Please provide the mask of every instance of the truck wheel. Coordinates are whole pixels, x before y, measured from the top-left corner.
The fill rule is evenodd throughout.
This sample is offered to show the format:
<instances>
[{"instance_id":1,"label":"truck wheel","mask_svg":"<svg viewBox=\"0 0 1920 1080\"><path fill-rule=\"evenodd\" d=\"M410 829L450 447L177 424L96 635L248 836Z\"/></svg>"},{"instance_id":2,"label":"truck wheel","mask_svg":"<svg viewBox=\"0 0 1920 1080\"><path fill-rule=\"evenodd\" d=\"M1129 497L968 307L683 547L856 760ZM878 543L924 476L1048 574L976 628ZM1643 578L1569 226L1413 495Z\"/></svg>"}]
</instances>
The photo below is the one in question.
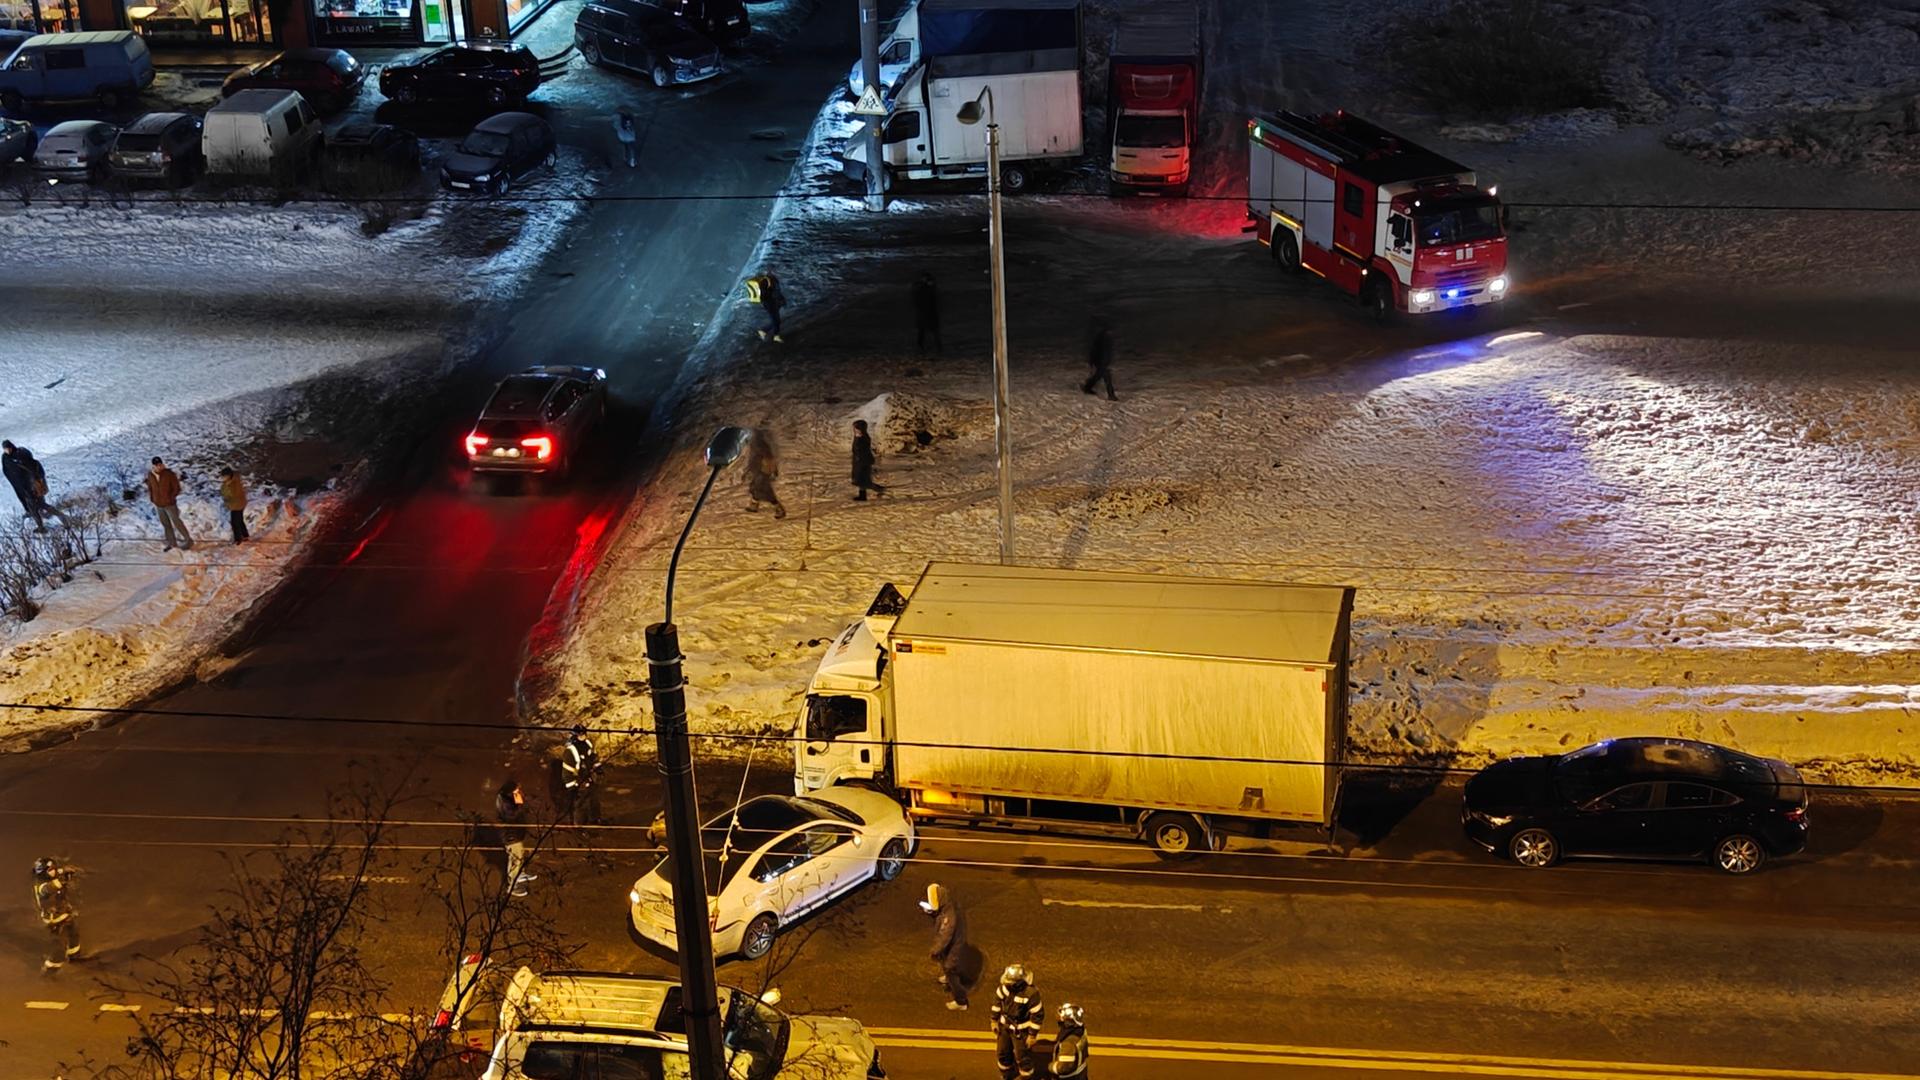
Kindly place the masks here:
<instances>
[{"instance_id":1,"label":"truck wheel","mask_svg":"<svg viewBox=\"0 0 1920 1080\"><path fill-rule=\"evenodd\" d=\"M1209 847L1207 832L1200 820L1192 815L1162 812L1154 814L1146 821L1145 838L1163 858L1176 859L1189 857Z\"/></svg>"},{"instance_id":2,"label":"truck wheel","mask_svg":"<svg viewBox=\"0 0 1920 1080\"><path fill-rule=\"evenodd\" d=\"M1390 326L1396 322L1399 314L1394 304L1392 287L1378 278L1372 279L1362 294L1362 301L1373 321L1382 326Z\"/></svg>"},{"instance_id":3,"label":"truck wheel","mask_svg":"<svg viewBox=\"0 0 1920 1080\"><path fill-rule=\"evenodd\" d=\"M1028 186L1031 178L1026 168L1018 164L1011 164L1002 166L1001 177L1001 188L1004 193L1016 195L1024 193Z\"/></svg>"},{"instance_id":4,"label":"truck wheel","mask_svg":"<svg viewBox=\"0 0 1920 1080\"><path fill-rule=\"evenodd\" d=\"M1300 255L1297 243L1291 231L1276 231L1272 243L1272 252L1274 260L1286 271L1290 273L1298 272L1300 268Z\"/></svg>"}]
</instances>

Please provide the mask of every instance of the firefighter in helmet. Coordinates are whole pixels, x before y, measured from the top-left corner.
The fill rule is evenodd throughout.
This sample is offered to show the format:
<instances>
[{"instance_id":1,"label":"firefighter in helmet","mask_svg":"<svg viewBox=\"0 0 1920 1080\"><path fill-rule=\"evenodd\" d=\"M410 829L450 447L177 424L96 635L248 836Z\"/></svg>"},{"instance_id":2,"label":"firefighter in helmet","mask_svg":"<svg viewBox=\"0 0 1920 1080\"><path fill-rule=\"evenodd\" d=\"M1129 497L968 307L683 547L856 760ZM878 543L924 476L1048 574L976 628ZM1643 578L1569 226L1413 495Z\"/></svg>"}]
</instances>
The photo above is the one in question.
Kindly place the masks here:
<instances>
[{"instance_id":1,"label":"firefighter in helmet","mask_svg":"<svg viewBox=\"0 0 1920 1080\"><path fill-rule=\"evenodd\" d=\"M1085 1080L1088 1074L1088 1045L1085 1027L1084 1009L1074 1003L1063 1003L1057 1012L1058 1030L1054 1040L1050 1067L1054 1080Z\"/></svg>"},{"instance_id":2,"label":"firefighter in helmet","mask_svg":"<svg viewBox=\"0 0 1920 1080\"><path fill-rule=\"evenodd\" d=\"M69 889L72 870L63 866L50 857L36 859L33 869L34 880L33 895L37 911L50 936L48 951L43 964L44 970L57 970L81 952L74 908Z\"/></svg>"},{"instance_id":3,"label":"firefighter in helmet","mask_svg":"<svg viewBox=\"0 0 1920 1080\"><path fill-rule=\"evenodd\" d=\"M1045 1013L1043 1004L1033 976L1022 963L1008 965L1001 975L992 1011L997 1057L1003 1080L1031 1080L1035 1075L1034 1040L1039 1036Z\"/></svg>"}]
</instances>

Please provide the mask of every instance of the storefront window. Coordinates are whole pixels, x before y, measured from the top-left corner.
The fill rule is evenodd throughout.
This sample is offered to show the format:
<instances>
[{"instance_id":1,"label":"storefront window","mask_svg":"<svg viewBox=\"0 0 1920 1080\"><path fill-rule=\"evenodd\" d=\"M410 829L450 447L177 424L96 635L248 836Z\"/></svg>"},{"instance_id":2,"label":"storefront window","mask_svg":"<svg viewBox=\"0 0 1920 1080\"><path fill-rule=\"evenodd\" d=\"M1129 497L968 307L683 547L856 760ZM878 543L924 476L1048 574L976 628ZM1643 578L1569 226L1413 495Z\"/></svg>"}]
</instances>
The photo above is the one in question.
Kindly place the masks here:
<instances>
[{"instance_id":1,"label":"storefront window","mask_svg":"<svg viewBox=\"0 0 1920 1080\"><path fill-rule=\"evenodd\" d=\"M228 40L227 18L221 0L154 0L154 2L131 5L126 9L131 28L153 42L203 42Z\"/></svg>"},{"instance_id":2,"label":"storefront window","mask_svg":"<svg viewBox=\"0 0 1920 1080\"><path fill-rule=\"evenodd\" d=\"M11 30L36 32L38 28L31 0L0 0L0 30Z\"/></svg>"},{"instance_id":3,"label":"storefront window","mask_svg":"<svg viewBox=\"0 0 1920 1080\"><path fill-rule=\"evenodd\" d=\"M331 39L362 37L416 37L414 19L414 0L313 0L320 36Z\"/></svg>"},{"instance_id":4,"label":"storefront window","mask_svg":"<svg viewBox=\"0 0 1920 1080\"><path fill-rule=\"evenodd\" d=\"M81 30L77 0L40 0L37 4L32 0L0 0L0 30L12 30L33 33L53 33Z\"/></svg>"}]
</instances>

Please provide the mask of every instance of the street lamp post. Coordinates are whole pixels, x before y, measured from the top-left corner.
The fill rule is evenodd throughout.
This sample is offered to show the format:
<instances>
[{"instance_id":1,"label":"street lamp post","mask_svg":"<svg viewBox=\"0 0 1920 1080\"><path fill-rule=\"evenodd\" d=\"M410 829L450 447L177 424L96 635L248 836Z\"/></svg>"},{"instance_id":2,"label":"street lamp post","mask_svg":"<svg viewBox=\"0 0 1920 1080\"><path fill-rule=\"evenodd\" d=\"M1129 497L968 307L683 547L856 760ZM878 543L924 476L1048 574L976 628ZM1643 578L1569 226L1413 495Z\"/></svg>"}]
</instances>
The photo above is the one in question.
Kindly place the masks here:
<instances>
[{"instance_id":1,"label":"street lamp post","mask_svg":"<svg viewBox=\"0 0 1920 1080\"><path fill-rule=\"evenodd\" d=\"M673 550L667 577L663 621L649 626L645 632L658 761L666 796L667 840L673 897L685 1028L693 1080L721 1080L726 1075L716 974L691 752L687 726L682 659L672 615L673 592L678 560L699 513L720 471L739 458L749 438L746 430L731 426L718 429L704 452L710 473Z\"/></svg>"},{"instance_id":2,"label":"street lamp post","mask_svg":"<svg viewBox=\"0 0 1920 1080\"><path fill-rule=\"evenodd\" d=\"M977 124L982 118L981 100L986 102L984 115L987 121L988 185L990 208L990 268L992 303L995 391L995 415L998 470L1001 564L1012 564L1014 557L1014 523L1010 420L1010 402L1005 311L999 129L995 120L992 92L989 85L973 100L961 106L956 116L962 124Z\"/></svg>"}]
</instances>

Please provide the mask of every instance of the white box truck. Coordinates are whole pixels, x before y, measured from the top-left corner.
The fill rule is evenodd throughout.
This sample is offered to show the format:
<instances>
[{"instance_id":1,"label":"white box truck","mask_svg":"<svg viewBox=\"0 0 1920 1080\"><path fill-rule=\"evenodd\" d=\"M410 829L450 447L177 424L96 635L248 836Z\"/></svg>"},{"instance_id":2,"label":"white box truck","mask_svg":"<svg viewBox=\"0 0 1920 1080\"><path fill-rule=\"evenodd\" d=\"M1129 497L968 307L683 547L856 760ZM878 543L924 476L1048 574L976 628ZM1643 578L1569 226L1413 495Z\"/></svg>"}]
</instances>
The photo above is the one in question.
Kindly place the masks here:
<instances>
[{"instance_id":1,"label":"white box truck","mask_svg":"<svg viewBox=\"0 0 1920 1080\"><path fill-rule=\"evenodd\" d=\"M799 793L850 782L892 792L917 818L1140 838L1168 856L1219 846L1226 834L1271 835L1276 826L1333 827L1347 716L1347 672L1353 588L1106 572L935 563L927 567L907 599L887 584L865 616L834 639L809 686L796 732L795 789Z\"/></svg>"},{"instance_id":2,"label":"white box truck","mask_svg":"<svg viewBox=\"0 0 1920 1080\"><path fill-rule=\"evenodd\" d=\"M1085 151L1079 0L1030 0L990 3L979 0L921 0L917 22L922 58L894 83L881 131L881 158L889 176L917 180L961 180L985 177L987 157L987 123L963 124L957 116L961 108L990 90L991 117L999 126L1003 185L1010 194L1024 190L1036 171L1073 165ZM843 172L863 184L868 166L865 135L854 135L841 150Z\"/></svg>"}]
</instances>

